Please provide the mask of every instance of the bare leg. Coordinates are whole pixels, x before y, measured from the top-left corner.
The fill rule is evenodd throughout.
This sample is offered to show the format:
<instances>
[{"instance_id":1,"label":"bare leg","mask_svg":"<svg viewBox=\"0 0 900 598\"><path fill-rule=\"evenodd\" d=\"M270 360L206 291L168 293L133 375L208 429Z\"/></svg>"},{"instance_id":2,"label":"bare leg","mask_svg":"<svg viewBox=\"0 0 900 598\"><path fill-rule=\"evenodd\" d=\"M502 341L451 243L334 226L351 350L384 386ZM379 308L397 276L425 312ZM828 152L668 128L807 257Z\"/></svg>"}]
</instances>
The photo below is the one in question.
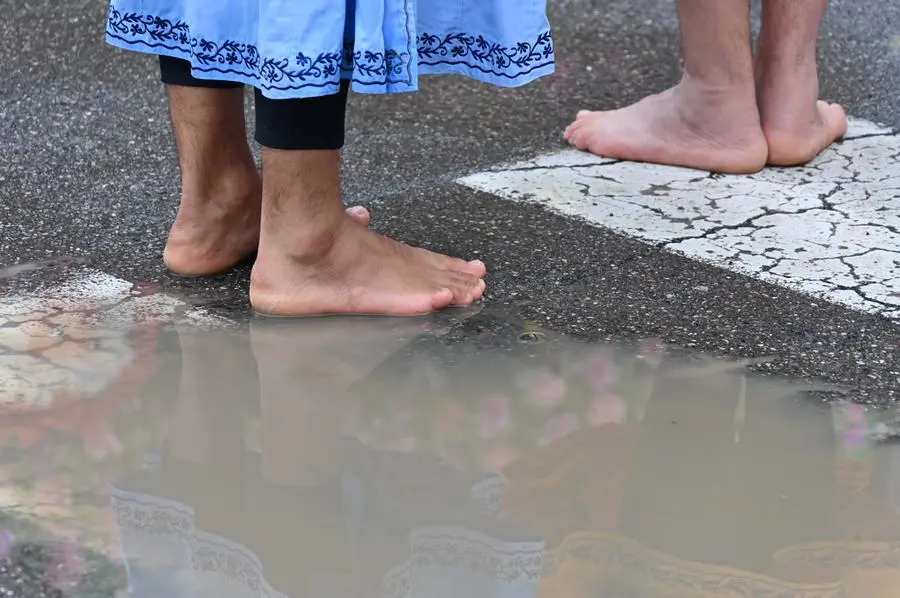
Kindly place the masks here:
<instances>
[{"instance_id":1,"label":"bare leg","mask_svg":"<svg viewBox=\"0 0 900 598\"><path fill-rule=\"evenodd\" d=\"M182 177L182 198L176 219L170 233L164 256L167 267L175 273L195 276L216 274L229 268L256 251L259 233L261 183L246 138L243 109L243 91L239 89L214 89L168 85L170 110L178 148Z\"/></svg>"},{"instance_id":2,"label":"bare leg","mask_svg":"<svg viewBox=\"0 0 900 598\"><path fill-rule=\"evenodd\" d=\"M358 313L384 315L409 315L440 310L453 304L468 305L483 295L485 267L481 262L466 262L404 245L374 233L347 216L341 208L339 175L341 154L337 150L287 151L265 148L263 156L264 170L262 228L258 257L251 276L250 299L255 310L272 315L300 316L334 313Z\"/></svg>"},{"instance_id":3,"label":"bare leg","mask_svg":"<svg viewBox=\"0 0 900 598\"><path fill-rule=\"evenodd\" d=\"M243 91L239 89L218 89L169 85L170 110L177 143L182 177L182 196L177 216L170 232L163 259L170 271L187 276L203 276L221 273L255 252L259 241L261 190L261 182L247 141L243 109ZM363 208L355 208L348 213L362 223L368 224L368 214Z\"/></svg>"},{"instance_id":4,"label":"bare leg","mask_svg":"<svg viewBox=\"0 0 900 598\"><path fill-rule=\"evenodd\" d=\"M756 68L757 92L763 130L769 144L769 164L787 166L806 163L847 132L847 117L839 105L818 101L819 87L816 58L816 48L820 25L827 8L827 0L765 0L764 5L764 22L757 49Z\"/></svg>"},{"instance_id":5,"label":"bare leg","mask_svg":"<svg viewBox=\"0 0 900 598\"><path fill-rule=\"evenodd\" d=\"M683 36L684 71L682 80L676 87L623 109L605 112L582 111L566 131L566 139L577 148L607 157L688 167L721 172L746 173L758 171L766 164L767 148L761 129L755 97L749 11L749 0L678 0L678 13Z\"/></svg>"}]
</instances>

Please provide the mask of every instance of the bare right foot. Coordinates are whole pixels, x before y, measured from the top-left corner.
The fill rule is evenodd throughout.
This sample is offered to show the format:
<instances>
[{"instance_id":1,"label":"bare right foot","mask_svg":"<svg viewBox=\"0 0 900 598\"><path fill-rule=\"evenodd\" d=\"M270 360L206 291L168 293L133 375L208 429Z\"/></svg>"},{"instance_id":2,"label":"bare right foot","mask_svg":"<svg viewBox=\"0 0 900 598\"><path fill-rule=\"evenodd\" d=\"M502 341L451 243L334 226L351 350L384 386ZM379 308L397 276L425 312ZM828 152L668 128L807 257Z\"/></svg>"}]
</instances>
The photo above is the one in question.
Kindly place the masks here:
<instances>
[{"instance_id":1,"label":"bare right foot","mask_svg":"<svg viewBox=\"0 0 900 598\"><path fill-rule=\"evenodd\" d=\"M806 63L795 60L781 60L771 55L765 47L760 47L756 65L757 91L762 128L767 140L769 151L768 163L775 166L795 166L805 164L817 156L830 145L844 136L847 132L848 122L844 109L839 105L818 100L819 84L814 54Z\"/></svg>"},{"instance_id":2,"label":"bare right foot","mask_svg":"<svg viewBox=\"0 0 900 598\"><path fill-rule=\"evenodd\" d=\"M265 238L261 241L259 256L251 274L250 298L253 309L262 314L281 316L308 316L334 314L415 315L441 310L452 305L467 305L481 298L485 290L484 265L479 262L466 262L402 244L361 226L346 215L334 229L313 244L301 235L294 250L288 251Z\"/></svg>"},{"instance_id":3,"label":"bare right foot","mask_svg":"<svg viewBox=\"0 0 900 598\"><path fill-rule=\"evenodd\" d=\"M648 97L637 103L622 109L604 112L581 111L565 133L565 138L576 148L604 157L677 166L724 173L752 173L761 170L765 165L767 153L766 141L761 131L757 110L751 93L745 94L722 91L707 91L685 78L679 85L660 94Z\"/></svg>"}]
</instances>

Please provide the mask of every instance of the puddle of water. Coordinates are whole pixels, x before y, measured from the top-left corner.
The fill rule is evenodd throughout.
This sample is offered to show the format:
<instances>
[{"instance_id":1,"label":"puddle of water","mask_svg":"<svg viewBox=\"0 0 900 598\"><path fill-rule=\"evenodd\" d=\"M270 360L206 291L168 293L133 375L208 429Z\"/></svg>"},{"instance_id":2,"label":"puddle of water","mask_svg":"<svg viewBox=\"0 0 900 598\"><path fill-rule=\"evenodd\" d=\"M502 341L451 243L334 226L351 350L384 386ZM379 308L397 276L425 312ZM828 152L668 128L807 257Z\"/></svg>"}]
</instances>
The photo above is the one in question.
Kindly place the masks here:
<instances>
[{"instance_id":1,"label":"puddle of water","mask_svg":"<svg viewBox=\"0 0 900 598\"><path fill-rule=\"evenodd\" d=\"M753 375L743 365L677 352L652 340L626 345L588 343L555 334L491 310L421 319L328 319L293 322L255 320L249 327L204 327L127 307L148 298L132 297L109 306L43 302L0 312L0 594L74 596L280 597L335 596L403 598L468 596L489 598L826 597L877 598L900 595L900 446L889 444L893 415L844 402L811 400L809 391L834 389Z\"/></svg>"}]
</instances>

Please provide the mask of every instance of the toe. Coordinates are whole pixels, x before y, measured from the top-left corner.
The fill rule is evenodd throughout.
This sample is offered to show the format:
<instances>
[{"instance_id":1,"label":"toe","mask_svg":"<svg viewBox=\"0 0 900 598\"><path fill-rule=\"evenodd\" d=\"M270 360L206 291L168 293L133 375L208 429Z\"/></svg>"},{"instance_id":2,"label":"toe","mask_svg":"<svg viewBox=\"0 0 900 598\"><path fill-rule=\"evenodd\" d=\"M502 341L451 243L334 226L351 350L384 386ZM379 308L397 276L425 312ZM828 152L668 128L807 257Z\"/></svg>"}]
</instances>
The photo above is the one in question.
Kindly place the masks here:
<instances>
[{"instance_id":1,"label":"toe","mask_svg":"<svg viewBox=\"0 0 900 598\"><path fill-rule=\"evenodd\" d=\"M583 121L576 121L569 125L565 132L564 137L565 139L570 145L577 146L577 142L579 134L582 129Z\"/></svg>"},{"instance_id":2,"label":"toe","mask_svg":"<svg viewBox=\"0 0 900 598\"><path fill-rule=\"evenodd\" d=\"M472 290L469 298L471 302L476 302L480 300L483 296L485 292L486 288L486 282L482 279L480 279L476 287Z\"/></svg>"},{"instance_id":3,"label":"toe","mask_svg":"<svg viewBox=\"0 0 900 598\"><path fill-rule=\"evenodd\" d=\"M822 116L826 129L829 135L829 142L842 138L846 135L848 127L848 122L845 111L841 105L837 104L831 104L820 100L818 105L819 111Z\"/></svg>"},{"instance_id":4,"label":"toe","mask_svg":"<svg viewBox=\"0 0 900 598\"><path fill-rule=\"evenodd\" d=\"M449 288L443 288L436 291L430 298L430 310L439 311L445 309L454 303L454 292Z\"/></svg>"},{"instance_id":5,"label":"toe","mask_svg":"<svg viewBox=\"0 0 900 598\"><path fill-rule=\"evenodd\" d=\"M424 255L431 265L437 269L450 271L480 278L486 274L486 268L483 262L479 260L467 261L442 254L433 252L419 248L416 249Z\"/></svg>"},{"instance_id":6,"label":"toe","mask_svg":"<svg viewBox=\"0 0 900 598\"><path fill-rule=\"evenodd\" d=\"M457 272L451 272L448 283L445 286L453 292L453 305L467 305L471 304L473 300L473 296L483 281L478 277Z\"/></svg>"},{"instance_id":7,"label":"toe","mask_svg":"<svg viewBox=\"0 0 900 598\"><path fill-rule=\"evenodd\" d=\"M475 276L482 278L486 275L487 271L486 265L480 260L472 260L467 263L467 268L466 272Z\"/></svg>"},{"instance_id":8,"label":"toe","mask_svg":"<svg viewBox=\"0 0 900 598\"><path fill-rule=\"evenodd\" d=\"M575 121L570 127L571 131L568 140L571 145L580 150L585 151L589 151L592 141L596 134L599 121L598 116L599 113L593 112Z\"/></svg>"},{"instance_id":9,"label":"toe","mask_svg":"<svg viewBox=\"0 0 900 598\"><path fill-rule=\"evenodd\" d=\"M586 151L589 149L591 137L592 137L591 132L586 126L580 126L573 134L569 143L579 150Z\"/></svg>"},{"instance_id":10,"label":"toe","mask_svg":"<svg viewBox=\"0 0 900 598\"><path fill-rule=\"evenodd\" d=\"M367 227L370 222L371 216L368 210L361 206L354 206L346 209L346 214L355 221L362 225Z\"/></svg>"},{"instance_id":11,"label":"toe","mask_svg":"<svg viewBox=\"0 0 900 598\"><path fill-rule=\"evenodd\" d=\"M443 266L448 269L468 275L480 278L486 274L486 266L479 260L470 261L454 258L446 258L447 262Z\"/></svg>"}]
</instances>

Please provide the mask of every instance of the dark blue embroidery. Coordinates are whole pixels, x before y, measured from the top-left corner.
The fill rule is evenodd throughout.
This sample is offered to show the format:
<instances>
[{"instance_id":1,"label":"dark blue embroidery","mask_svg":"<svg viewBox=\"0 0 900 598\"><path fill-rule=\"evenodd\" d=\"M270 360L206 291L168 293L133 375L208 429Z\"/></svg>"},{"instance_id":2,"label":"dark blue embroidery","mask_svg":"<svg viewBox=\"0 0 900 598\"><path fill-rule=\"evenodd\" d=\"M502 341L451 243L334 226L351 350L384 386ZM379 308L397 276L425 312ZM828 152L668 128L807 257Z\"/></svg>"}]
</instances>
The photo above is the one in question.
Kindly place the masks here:
<instances>
[{"instance_id":1,"label":"dark blue embroidery","mask_svg":"<svg viewBox=\"0 0 900 598\"><path fill-rule=\"evenodd\" d=\"M342 49L311 56L301 53L291 57L262 57L254 45L227 40L219 42L192 36L186 23L145 14L122 12L110 6L108 13L107 36L130 45L137 44L177 51L192 62L195 71L236 74L249 78L260 88L285 90L334 85L341 75L352 76L354 81L365 85L412 84L410 73L411 57L409 51L392 49L381 52L355 50L352 41L348 41ZM553 64L553 43L550 31L540 34L535 42L519 42L513 48L490 42L483 37L457 33L441 37L424 33L418 36L417 45L419 64L427 66L448 65L462 65L493 75L513 79Z\"/></svg>"},{"instance_id":2,"label":"dark blue embroidery","mask_svg":"<svg viewBox=\"0 0 900 598\"><path fill-rule=\"evenodd\" d=\"M418 52L421 64L431 65L444 64L463 64L495 75L515 77L552 63L554 54L551 32L547 31L540 34L534 42L521 42L512 47L489 42L482 36L476 36L459 33L447 35L443 38L425 33L418 35Z\"/></svg>"},{"instance_id":3,"label":"dark blue embroidery","mask_svg":"<svg viewBox=\"0 0 900 598\"><path fill-rule=\"evenodd\" d=\"M354 50L353 42L348 40L344 47L344 61L343 66L344 72L352 72L358 77L362 76L366 80L371 80L377 83L410 83L409 77L404 78L404 74L408 73L409 53L390 49L383 53L379 52Z\"/></svg>"}]
</instances>

